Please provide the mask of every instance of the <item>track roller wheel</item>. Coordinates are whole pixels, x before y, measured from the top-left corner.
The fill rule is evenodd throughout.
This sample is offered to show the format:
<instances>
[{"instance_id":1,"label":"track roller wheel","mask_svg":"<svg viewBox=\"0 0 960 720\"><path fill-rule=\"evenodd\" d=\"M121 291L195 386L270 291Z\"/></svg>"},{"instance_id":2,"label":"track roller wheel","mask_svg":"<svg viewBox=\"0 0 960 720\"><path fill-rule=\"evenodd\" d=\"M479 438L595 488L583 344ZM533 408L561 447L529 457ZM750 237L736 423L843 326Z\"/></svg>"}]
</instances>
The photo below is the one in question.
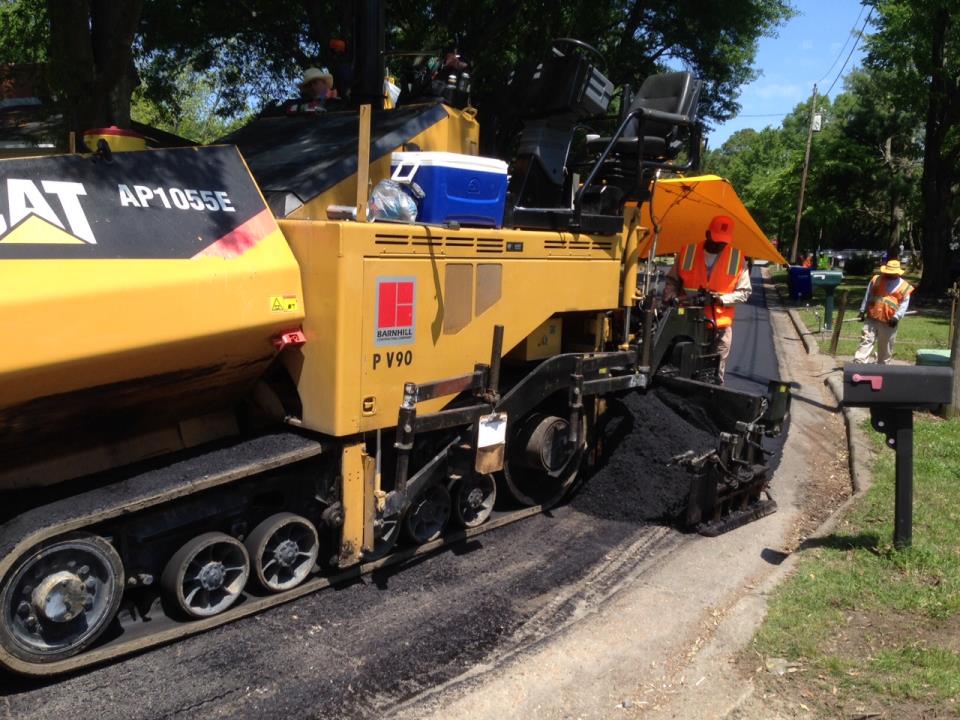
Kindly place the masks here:
<instances>
[{"instance_id":1,"label":"track roller wheel","mask_svg":"<svg viewBox=\"0 0 960 720\"><path fill-rule=\"evenodd\" d=\"M576 480L583 456L586 425L584 421L579 436L579 442L576 446L569 442L569 422L561 417L536 413L527 417L510 433L502 477L506 491L515 501L525 506L541 505L548 507L560 501Z\"/></svg>"},{"instance_id":2,"label":"track roller wheel","mask_svg":"<svg viewBox=\"0 0 960 720\"><path fill-rule=\"evenodd\" d=\"M404 517L404 534L413 543L419 545L438 539L450 518L451 512L451 496L444 485L434 484L424 490L411 504Z\"/></svg>"},{"instance_id":3,"label":"track roller wheel","mask_svg":"<svg viewBox=\"0 0 960 720\"><path fill-rule=\"evenodd\" d=\"M489 474L472 474L471 476L458 479L452 484L452 502L456 520L462 526L468 528L476 527L484 523L489 517L494 507L496 499L496 482L494 476Z\"/></svg>"},{"instance_id":4,"label":"track roller wheel","mask_svg":"<svg viewBox=\"0 0 960 720\"><path fill-rule=\"evenodd\" d=\"M363 557L364 562L370 562L378 560L384 557L394 549L400 537L402 525L402 518L395 516L378 518L375 524L375 542L373 550L365 553Z\"/></svg>"},{"instance_id":5,"label":"track roller wheel","mask_svg":"<svg viewBox=\"0 0 960 720\"><path fill-rule=\"evenodd\" d=\"M161 587L166 597L181 612L193 618L202 618L216 615L232 606L240 596L249 575L250 564L247 552L243 544L231 536L218 532L209 532L191 539L169 560L161 576Z\"/></svg>"},{"instance_id":6,"label":"track roller wheel","mask_svg":"<svg viewBox=\"0 0 960 720\"><path fill-rule=\"evenodd\" d=\"M111 544L100 536L78 532L66 535L30 550L15 566L0 592L2 615L0 622L0 642L5 650L25 661L39 663L60 661L78 653L94 642L109 625L118 610L124 585L124 572L121 559Z\"/></svg>"},{"instance_id":7,"label":"track roller wheel","mask_svg":"<svg viewBox=\"0 0 960 720\"><path fill-rule=\"evenodd\" d=\"M286 512L273 515L257 525L244 542L255 578L264 589L273 592L279 592L293 588L306 579L316 564L319 552L319 541L317 532L313 524L305 518Z\"/></svg>"}]
</instances>

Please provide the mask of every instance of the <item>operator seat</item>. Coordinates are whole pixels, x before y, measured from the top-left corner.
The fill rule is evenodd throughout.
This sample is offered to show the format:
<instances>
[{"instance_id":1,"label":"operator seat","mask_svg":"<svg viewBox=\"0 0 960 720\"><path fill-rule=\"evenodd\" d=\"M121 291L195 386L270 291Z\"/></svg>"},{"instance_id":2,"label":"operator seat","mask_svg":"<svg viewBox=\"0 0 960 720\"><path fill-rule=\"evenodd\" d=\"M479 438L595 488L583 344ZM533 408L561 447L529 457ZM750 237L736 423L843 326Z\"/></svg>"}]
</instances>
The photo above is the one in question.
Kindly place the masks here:
<instances>
[{"instance_id":1,"label":"operator seat","mask_svg":"<svg viewBox=\"0 0 960 720\"><path fill-rule=\"evenodd\" d=\"M606 215L619 211L625 201L647 202L655 170L662 169L672 173L699 166L699 137L696 121L701 82L685 71L648 76L632 99L624 98L629 107L621 112L623 130L617 138L589 136L586 147L597 159L580 195L583 212ZM683 167L674 162L684 148L691 153Z\"/></svg>"},{"instance_id":2,"label":"operator seat","mask_svg":"<svg viewBox=\"0 0 960 720\"><path fill-rule=\"evenodd\" d=\"M633 98L629 111L641 109L664 112L682 116L692 123L696 119L701 83L688 72L675 72L648 76ZM685 145L683 129L678 125L651 119L647 120L639 117L630 120L622 136L618 138L611 151L611 155L636 158L641 152L644 160L659 162L667 162L676 158ZM599 137L588 140L588 149L592 152L601 153L611 141L609 137Z\"/></svg>"}]
</instances>

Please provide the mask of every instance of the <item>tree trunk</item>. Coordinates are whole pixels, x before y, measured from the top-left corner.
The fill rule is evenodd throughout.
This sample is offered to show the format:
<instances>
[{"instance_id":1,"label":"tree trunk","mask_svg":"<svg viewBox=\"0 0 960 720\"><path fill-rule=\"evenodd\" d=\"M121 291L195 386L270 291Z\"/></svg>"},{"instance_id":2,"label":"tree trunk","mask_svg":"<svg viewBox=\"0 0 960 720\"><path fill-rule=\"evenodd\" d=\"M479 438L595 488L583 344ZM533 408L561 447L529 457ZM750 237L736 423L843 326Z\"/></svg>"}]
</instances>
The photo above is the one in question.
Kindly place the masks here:
<instances>
[{"instance_id":1,"label":"tree trunk","mask_svg":"<svg viewBox=\"0 0 960 720\"><path fill-rule=\"evenodd\" d=\"M80 135L87 129L112 125L130 127L130 98L138 80L132 58L132 46L142 10L143 0L47 0L51 26L51 82L57 89L68 130L74 130Z\"/></svg>"},{"instance_id":2,"label":"tree trunk","mask_svg":"<svg viewBox=\"0 0 960 720\"><path fill-rule=\"evenodd\" d=\"M946 10L941 9L936 15L933 25L934 31L931 40L931 60L932 74L928 102L924 144L923 173L921 184L922 212L922 248L924 269L918 292L928 296L937 296L944 292L949 283L949 248L951 223L950 210L952 168L946 166L946 160L943 156L945 139L948 129L949 99L947 93L944 60L944 50L950 17Z\"/></svg>"},{"instance_id":3,"label":"tree trunk","mask_svg":"<svg viewBox=\"0 0 960 720\"><path fill-rule=\"evenodd\" d=\"M918 248L913 225L911 221L907 219L906 224L906 236L913 261L912 266L915 271L919 270L922 275L923 263L922 254Z\"/></svg>"},{"instance_id":4,"label":"tree trunk","mask_svg":"<svg viewBox=\"0 0 960 720\"><path fill-rule=\"evenodd\" d=\"M890 257L899 257L900 253L901 239L901 229L904 216L904 212L901 199L902 194L899 186L894 186L891 193L890 231L888 241L888 252Z\"/></svg>"},{"instance_id":5,"label":"tree trunk","mask_svg":"<svg viewBox=\"0 0 960 720\"><path fill-rule=\"evenodd\" d=\"M889 171L890 195L890 207L889 234L887 244L888 257L900 257L901 229L904 213L902 206L902 188L893 149L893 136L887 136L884 145L884 161Z\"/></svg>"}]
</instances>

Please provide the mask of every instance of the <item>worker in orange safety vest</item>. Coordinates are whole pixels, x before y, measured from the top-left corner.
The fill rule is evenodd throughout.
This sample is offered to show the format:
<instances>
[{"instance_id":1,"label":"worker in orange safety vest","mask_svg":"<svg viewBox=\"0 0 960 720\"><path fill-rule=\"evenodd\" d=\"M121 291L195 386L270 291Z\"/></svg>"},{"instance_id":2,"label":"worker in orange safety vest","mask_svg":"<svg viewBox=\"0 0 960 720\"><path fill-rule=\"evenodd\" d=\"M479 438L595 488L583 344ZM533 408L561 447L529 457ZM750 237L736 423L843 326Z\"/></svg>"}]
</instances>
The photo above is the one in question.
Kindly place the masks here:
<instances>
[{"instance_id":1,"label":"worker in orange safety vest","mask_svg":"<svg viewBox=\"0 0 960 720\"><path fill-rule=\"evenodd\" d=\"M893 354L898 325L907 311L911 295L914 289L902 276L905 272L898 259L891 259L881 266L879 275L875 275L870 282L860 308L859 319L864 322L859 347L854 356L854 363L870 363L875 355L878 364L888 364Z\"/></svg>"},{"instance_id":2,"label":"worker in orange safety vest","mask_svg":"<svg viewBox=\"0 0 960 720\"><path fill-rule=\"evenodd\" d=\"M732 245L734 222L729 216L719 215L712 219L703 242L690 244L679 254L673 267L668 273L663 295L664 301L668 302L674 298L692 295L702 291L708 294L713 304L704 308L705 317L715 326L715 348L719 355L718 379L722 383L732 343L735 305L746 302L752 291L749 273L742 252Z\"/></svg>"}]
</instances>

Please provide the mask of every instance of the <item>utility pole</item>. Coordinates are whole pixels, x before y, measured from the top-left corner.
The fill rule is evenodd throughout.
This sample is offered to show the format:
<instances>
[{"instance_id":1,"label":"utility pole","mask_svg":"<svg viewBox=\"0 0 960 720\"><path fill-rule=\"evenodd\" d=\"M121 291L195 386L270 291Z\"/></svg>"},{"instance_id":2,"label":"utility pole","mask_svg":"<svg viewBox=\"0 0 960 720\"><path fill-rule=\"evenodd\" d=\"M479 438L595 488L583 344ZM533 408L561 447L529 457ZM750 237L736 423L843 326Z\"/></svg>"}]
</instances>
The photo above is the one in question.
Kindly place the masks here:
<instances>
[{"instance_id":1,"label":"utility pole","mask_svg":"<svg viewBox=\"0 0 960 720\"><path fill-rule=\"evenodd\" d=\"M812 139L815 113L818 94L816 83L813 88L813 92L810 113L810 117L803 170L799 197L794 236L790 258L790 263L795 265L797 262L797 254L805 189L808 173L810 160Z\"/></svg>"}]
</instances>

